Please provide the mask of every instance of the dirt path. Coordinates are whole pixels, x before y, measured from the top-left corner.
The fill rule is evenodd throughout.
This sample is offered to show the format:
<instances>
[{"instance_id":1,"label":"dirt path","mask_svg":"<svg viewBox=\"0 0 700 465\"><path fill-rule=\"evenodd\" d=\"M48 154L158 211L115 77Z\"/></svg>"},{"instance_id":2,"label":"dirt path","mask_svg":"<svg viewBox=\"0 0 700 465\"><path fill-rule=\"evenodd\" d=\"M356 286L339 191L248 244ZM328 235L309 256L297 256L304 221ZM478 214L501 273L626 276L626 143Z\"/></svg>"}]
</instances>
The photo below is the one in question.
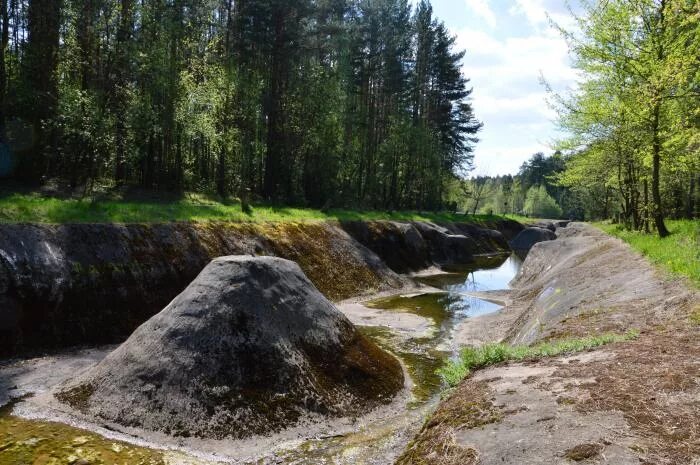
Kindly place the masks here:
<instances>
[{"instance_id":1,"label":"dirt path","mask_svg":"<svg viewBox=\"0 0 700 465\"><path fill-rule=\"evenodd\" d=\"M472 334L482 334L478 328L489 323L493 339L528 343L550 339L636 329L642 331L638 340L609 346L593 352L526 363L504 365L482 370L464 382L444 401L400 460L398 464L513 465L591 463L665 465L700 464L700 326L691 321L691 313L700 309L699 295L677 280L660 276L647 262L622 243L586 225L576 224L558 231L560 240L535 246L514 284L516 288L504 297L510 303L499 316L462 329L463 342Z\"/></svg>"}]
</instances>

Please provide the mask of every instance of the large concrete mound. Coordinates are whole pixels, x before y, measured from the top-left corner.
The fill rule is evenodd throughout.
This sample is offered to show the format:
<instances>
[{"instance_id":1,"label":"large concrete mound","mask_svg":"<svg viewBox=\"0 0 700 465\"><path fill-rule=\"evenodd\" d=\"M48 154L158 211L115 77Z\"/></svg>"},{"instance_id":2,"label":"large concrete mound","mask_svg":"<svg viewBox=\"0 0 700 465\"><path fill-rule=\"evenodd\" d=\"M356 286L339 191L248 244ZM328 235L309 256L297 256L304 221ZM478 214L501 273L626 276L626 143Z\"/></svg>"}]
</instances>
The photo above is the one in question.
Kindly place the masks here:
<instances>
[{"instance_id":1,"label":"large concrete mound","mask_svg":"<svg viewBox=\"0 0 700 465\"><path fill-rule=\"evenodd\" d=\"M534 245L517 276L510 284L514 289L511 299L520 303L508 307L501 313L518 315L506 337L509 342L530 344L543 339L554 339L612 332L620 333L632 328L642 329L653 327L660 321L671 320L680 316L668 314L673 307L682 307L694 297L677 282L666 282L647 261L620 240L612 238L591 225L580 223L573 223L565 229L558 229L559 239Z\"/></svg>"},{"instance_id":2,"label":"large concrete mound","mask_svg":"<svg viewBox=\"0 0 700 465\"><path fill-rule=\"evenodd\" d=\"M0 358L41 350L73 346L121 343L140 325L163 308L194 279L211 260L219 256L242 255L275 256L297 262L307 276L324 295L333 301L406 286L409 282L391 271L379 257L351 237L334 222L237 223L233 222L176 222L159 224L67 224L63 225L9 224L0 225Z\"/></svg>"},{"instance_id":3,"label":"large concrete mound","mask_svg":"<svg viewBox=\"0 0 700 465\"><path fill-rule=\"evenodd\" d=\"M404 386L403 371L398 361L365 338L309 281L296 263L279 258L222 257L211 262L190 285L163 310L138 328L130 338L95 367L56 391L55 398L88 416L126 426L161 432L175 436L195 436L209 438L242 438L279 431L300 421L320 415L334 417L360 415L389 402Z\"/></svg>"}]
</instances>

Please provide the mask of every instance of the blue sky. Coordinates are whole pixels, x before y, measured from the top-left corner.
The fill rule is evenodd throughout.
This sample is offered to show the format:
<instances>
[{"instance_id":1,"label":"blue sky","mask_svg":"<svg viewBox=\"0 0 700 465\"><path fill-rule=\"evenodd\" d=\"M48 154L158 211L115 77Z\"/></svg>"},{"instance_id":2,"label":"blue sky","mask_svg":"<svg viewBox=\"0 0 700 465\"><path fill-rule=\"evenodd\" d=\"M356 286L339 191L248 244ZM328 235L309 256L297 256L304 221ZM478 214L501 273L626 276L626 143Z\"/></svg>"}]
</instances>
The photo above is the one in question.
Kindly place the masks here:
<instances>
[{"instance_id":1,"label":"blue sky","mask_svg":"<svg viewBox=\"0 0 700 465\"><path fill-rule=\"evenodd\" d=\"M432 0L435 16L444 22L457 37L459 48L467 51L464 63L464 72L473 85L473 104L477 116L484 124L475 153L475 174L497 175L517 172L521 164L537 151L551 153L550 144L557 134L553 111L546 105L546 93L540 82L541 74L559 93L575 85L576 74L571 66L566 43L548 21L547 14L559 24L570 28L572 20L565 0Z\"/></svg>"}]
</instances>

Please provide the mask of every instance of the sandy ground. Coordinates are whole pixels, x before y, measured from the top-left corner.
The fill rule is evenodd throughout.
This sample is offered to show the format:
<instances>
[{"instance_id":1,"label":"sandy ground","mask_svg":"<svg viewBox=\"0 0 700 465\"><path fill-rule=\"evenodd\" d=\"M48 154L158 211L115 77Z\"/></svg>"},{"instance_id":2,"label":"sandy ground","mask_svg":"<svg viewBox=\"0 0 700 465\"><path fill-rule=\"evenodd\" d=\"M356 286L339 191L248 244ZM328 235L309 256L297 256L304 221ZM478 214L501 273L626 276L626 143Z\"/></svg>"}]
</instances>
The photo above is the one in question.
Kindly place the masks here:
<instances>
[{"instance_id":1,"label":"sandy ground","mask_svg":"<svg viewBox=\"0 0 700 465\"><path fill-rule=\"evenodd\" d=\"M690 312L700 310L698 294L680 281L660 275L651 265L620 241L608 237L588 225L575 224L560 231L560 240L536 246L513 284L515 289L500 296L509 304L498 314L474 320L460 332L463 343L496 340L528 342L636 329L642 332L637 340L611 345L589 353L489 368L472 375L449 395L397 463L402 464L506 465L587 463L591 464L700 465L700 327L691 321Z\"/></svg>"}]
</instances>

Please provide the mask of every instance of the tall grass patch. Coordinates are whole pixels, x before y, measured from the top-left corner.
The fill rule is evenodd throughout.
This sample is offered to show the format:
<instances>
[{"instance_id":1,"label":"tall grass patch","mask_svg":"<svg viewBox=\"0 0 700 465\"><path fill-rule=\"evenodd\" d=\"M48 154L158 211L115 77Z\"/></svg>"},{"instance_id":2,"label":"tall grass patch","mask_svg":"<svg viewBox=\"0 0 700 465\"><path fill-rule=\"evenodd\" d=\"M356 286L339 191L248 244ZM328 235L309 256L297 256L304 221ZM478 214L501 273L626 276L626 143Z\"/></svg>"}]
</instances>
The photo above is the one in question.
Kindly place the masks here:
<instances>
[{"instance_id":1,"label":"tall grass patch","mask_svg":"<svg viewBox=\"0 0 700 465\"><path fill-rule=\"evenodd\" d=\"M505 362L514 361L536 360L545 357L550 357L587 351L604 345L631 340L637 338L639 333L635 331L630 331L622 335L609 333L597 336L593 336L541 343L533 346L519 345L510 345L502 343L487 344L479 347L468 347L463 349L457 357L447 362L438 372L447 385L454 387L473 372L472 371Z\"/></svg>"},{"instance_id":2,"label":"tall grass patch","mask_svg":"<svg viewBox=\"0 0 700 465\"><path fill-rule=\"evenodd\" d=\"M646 234L642 232L625 230L620 226L607 223L597 223L596 226L613 236L617 237L630 244L632 248L640 252L652 262L661 267L675 276L687 277L696 287L700 288L700 220L668 220L667 225L672 234L668 237L663 239L654 234Z\"/></svg>"}]
</instances>

